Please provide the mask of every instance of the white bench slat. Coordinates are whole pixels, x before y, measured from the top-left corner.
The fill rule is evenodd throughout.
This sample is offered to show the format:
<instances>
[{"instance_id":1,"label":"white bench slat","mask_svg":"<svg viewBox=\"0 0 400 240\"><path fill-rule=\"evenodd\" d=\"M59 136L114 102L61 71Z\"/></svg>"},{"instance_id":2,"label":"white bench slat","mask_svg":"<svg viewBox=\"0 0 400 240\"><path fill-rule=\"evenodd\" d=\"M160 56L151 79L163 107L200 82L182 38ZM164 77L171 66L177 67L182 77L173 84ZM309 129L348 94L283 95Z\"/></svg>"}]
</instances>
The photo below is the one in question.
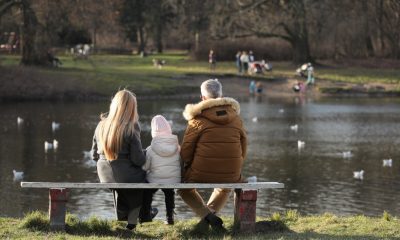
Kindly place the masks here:
<instances>
[{"instance_id":1,"label":"white bench slat","mask_svg":"<svg viewBox=\"0 0 400 240\"><path fill-rule=\"evenodd\" d=\"M161 188L178 189L184 189L197 188L201 189L214 188L249 189L265 189L284 188L284 184L276 182L266 182L244 183L177 183L173 184L153 183L84 183L62 182L21 182L21 188L46 188L50 189L67 188L71 189L75 188L86 189L116 189L120 188L129 189L129 188L136 189L157 189Z\"/></svg>"}]
</instances>

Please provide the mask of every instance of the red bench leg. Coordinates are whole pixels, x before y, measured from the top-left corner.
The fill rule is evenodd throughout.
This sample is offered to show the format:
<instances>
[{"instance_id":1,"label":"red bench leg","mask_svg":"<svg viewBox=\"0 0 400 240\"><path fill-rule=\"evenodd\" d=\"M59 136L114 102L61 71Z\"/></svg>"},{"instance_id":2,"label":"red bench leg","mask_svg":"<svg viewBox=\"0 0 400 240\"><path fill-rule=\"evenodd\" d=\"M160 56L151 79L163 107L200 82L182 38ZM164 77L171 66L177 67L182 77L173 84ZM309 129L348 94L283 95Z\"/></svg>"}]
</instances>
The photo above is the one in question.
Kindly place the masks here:
<instances>
[{"instance_id":1,"label":"red bench leg","mask_svg":"<svg viewBox=\"0 0 400 240\"><path fill-rule=\"evenodd\" d=\"M65 230L66 204L68 200L69 193L69 189L49 189L49 208L50 228L53 230Z\"/></svg>"},{"instance_id":2,"label":"red bench leg","mask_svg":"<svg viewBox=\"0 0 400 240\"><path fill-rule=\"evenodd\" d=\"M235 189L235 200L234 224L239 230L244 232L249 231L255 231L256 212L257 190L249 190Z\"/></svg>"}]
</instances>

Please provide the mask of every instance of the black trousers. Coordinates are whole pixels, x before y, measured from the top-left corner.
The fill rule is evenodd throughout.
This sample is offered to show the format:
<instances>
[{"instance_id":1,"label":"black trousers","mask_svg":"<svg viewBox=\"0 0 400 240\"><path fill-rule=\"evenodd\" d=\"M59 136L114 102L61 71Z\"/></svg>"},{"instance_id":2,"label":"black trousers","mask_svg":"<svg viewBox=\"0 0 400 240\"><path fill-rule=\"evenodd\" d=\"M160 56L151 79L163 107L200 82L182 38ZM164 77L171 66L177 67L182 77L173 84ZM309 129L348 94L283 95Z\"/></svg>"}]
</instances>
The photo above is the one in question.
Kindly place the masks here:
<instances>
[{"instance_id":1,"label":"black trousers","mask_svg":"<svg viewBox=\"0 0 400 240\"><path fill-rule=\"evenodd\" d=\"M159 190L157 189L144 189L143 194L143 201L139 217L142 221L151 221L151 206L153 199L154 194ZM174 199L175 197L175 193L174 189L161 189L163 192L165 197L166 213L166 217L169 218L173 218L173 212L175 207L175 203Z\"/></svg>"}]
</instances>

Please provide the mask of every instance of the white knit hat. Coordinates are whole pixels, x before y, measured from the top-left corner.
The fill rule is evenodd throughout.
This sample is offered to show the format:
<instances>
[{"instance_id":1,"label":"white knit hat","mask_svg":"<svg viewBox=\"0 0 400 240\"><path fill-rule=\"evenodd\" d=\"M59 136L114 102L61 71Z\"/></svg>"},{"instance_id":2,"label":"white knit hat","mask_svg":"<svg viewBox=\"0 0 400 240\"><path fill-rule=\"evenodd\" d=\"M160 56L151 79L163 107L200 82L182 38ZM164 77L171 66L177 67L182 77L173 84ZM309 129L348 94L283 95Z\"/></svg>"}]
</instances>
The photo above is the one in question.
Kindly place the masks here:
<instances>
[{"instance_id":1,"label":"white knit hat","mask_svg":"<svg viewBox=\"0 0 400 240\"><path fill-rule=\"evenodd\" d=\"M153 138L157 136L164 135L168 135L172 134L171 126L170 125L166 119L161 115L157 115L152 119L151 124L151 134Z\"/></svg>"}]
</instances>

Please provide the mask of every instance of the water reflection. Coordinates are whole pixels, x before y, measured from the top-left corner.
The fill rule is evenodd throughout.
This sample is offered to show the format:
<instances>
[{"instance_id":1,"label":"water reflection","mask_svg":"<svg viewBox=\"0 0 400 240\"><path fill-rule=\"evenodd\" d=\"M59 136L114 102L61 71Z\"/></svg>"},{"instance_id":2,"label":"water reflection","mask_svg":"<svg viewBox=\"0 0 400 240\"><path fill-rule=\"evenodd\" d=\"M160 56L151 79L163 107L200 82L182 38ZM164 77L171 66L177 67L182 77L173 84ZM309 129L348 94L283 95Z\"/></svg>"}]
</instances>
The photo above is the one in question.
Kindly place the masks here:
<instances>
[{"instance_id":1,"label":"water reflection","mask_svg":"<svg viewBox=\"0 0 400 240\"><path fill-rule=\"evenodd\" d=\"M279 181L285 183L285 190L263 190L259 192L258 215L267 217L271 212L289 209L296 209L305 214L332 212L339 215L354 214L379 215L385 210L396 215L400 209L400 204L397 200L400 196L400 179L399 175L400 155L398 148L400 140L400 101L393 99L322 99L318 101L304 98L286 99L271 99L265 98L241 98L241 113L248 133L248 156L244 169L244 176L256 176L261 181ZM0 216L19 216L28 211L38 209L46 211L48 207L48 191L39 189L21 189L18 182L13 181L13 169L24 171L25 181L52 181L97 182L96 167L82 153L90 149L92 136L100 113L107 111L108 103L2 103L0 119L0 197ZM151 140L150 129L151 118L158 113L173 121L173 130L181 140L186 124L181 113L187 101L162 100L164 101L141 101L139 107L143 147L148 146ZM71 190L71 201L68 207L70 211L84 218L94 214L109 218L114 217L111 193L106 190L76 190ZM176 200L178 218L186 218L194 216L178 196ZM158 217L163 218L165 214L164 198L161 191L155 195L155 203L160 205L160 212ZM49 150L46 155L43 143L57 138L59 145L57 151ZM364 181L353 179L352 172L361 169L365 170ZM222 214L231 215L233 211L233 204L231 200ZM393 167L382 167L382 159L393 159ZM59 130L53 132L50 124L54 121L61 124ZM305 141L305 147L299 151L297 147L297 140ZM352 157L343 158L344 151L351 151ZM293 124L298 124L298 132L289 129ZM17 116L24 119L23 124L17 125ZM204 191L203 194L209 195L211 191Z\"/></svg>"}]
</instances>

